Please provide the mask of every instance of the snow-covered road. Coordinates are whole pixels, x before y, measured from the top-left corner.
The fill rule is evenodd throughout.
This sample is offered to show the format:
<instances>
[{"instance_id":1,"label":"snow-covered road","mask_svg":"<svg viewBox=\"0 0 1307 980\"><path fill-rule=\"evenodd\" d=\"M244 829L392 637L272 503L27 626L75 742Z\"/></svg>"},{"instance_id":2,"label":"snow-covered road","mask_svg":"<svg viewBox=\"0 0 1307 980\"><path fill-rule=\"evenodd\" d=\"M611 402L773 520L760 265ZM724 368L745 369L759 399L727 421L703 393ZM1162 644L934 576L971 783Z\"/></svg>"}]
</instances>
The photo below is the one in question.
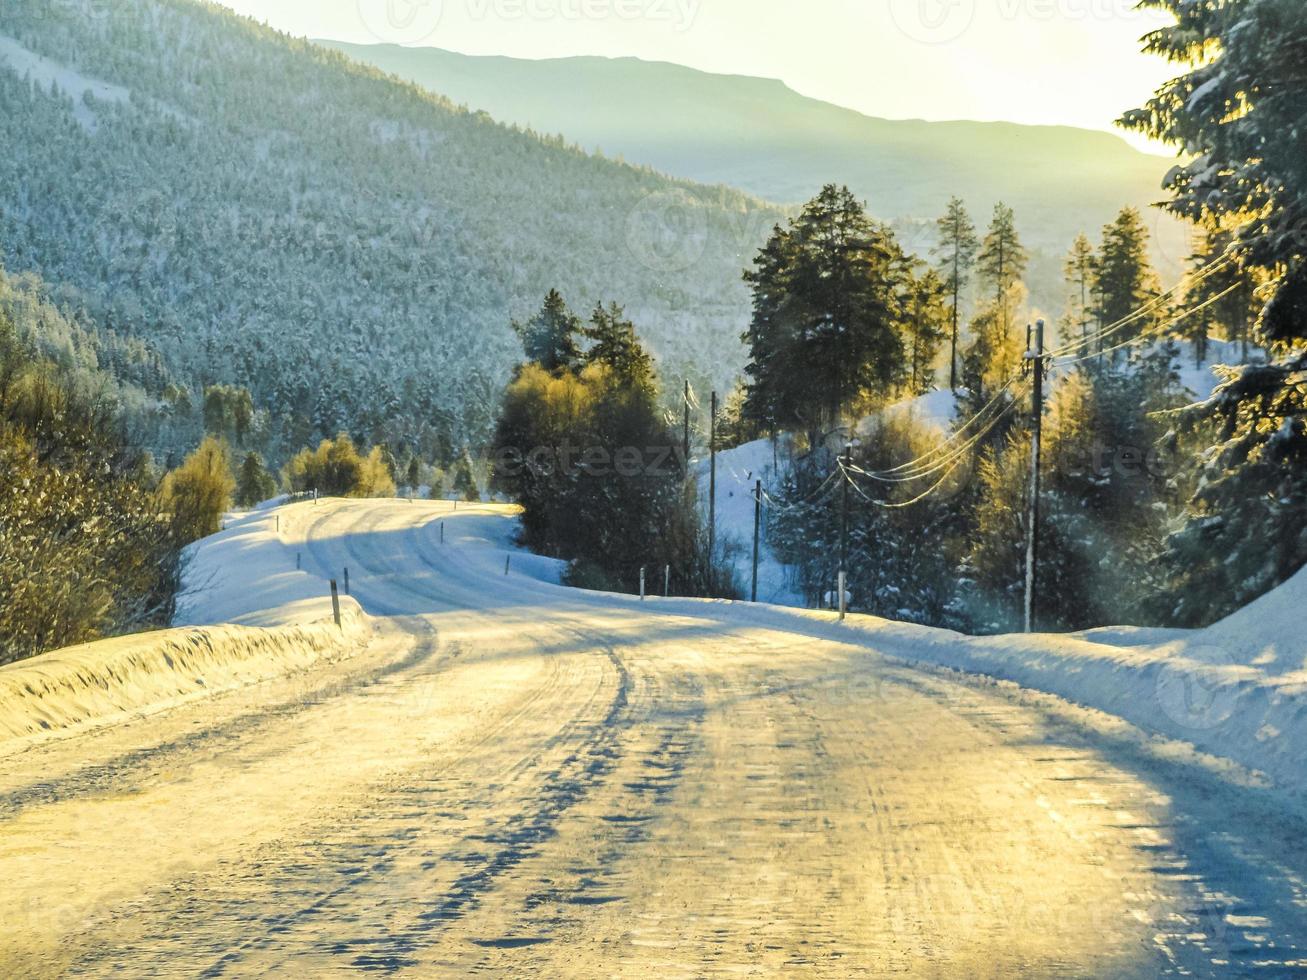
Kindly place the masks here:
<instances>
[{"instance_id":1,"label":"snow-covered road","mask_svg":"<svg viewBox=\"0 0 1307 980\"><path fill-rule=\"evenodd\" d=\"M581 594L550 583L550 564L511 550L512 516L506 509L418 502L337 502L282 508L281 546L314 574L351 575L352 594L374 618L376 638L360 654L99 731L0 756L0 975L325 976L375 970L418 976L596 976L825 975L1032 976L1285 975L1301 968L1307 937L1307 864L1300 821L1229 774L1194 766L1058 700L898 662L788 614L733 604ZM261 564L248 569L251 609L258 608Z\"/></svg>"}]
</instances>

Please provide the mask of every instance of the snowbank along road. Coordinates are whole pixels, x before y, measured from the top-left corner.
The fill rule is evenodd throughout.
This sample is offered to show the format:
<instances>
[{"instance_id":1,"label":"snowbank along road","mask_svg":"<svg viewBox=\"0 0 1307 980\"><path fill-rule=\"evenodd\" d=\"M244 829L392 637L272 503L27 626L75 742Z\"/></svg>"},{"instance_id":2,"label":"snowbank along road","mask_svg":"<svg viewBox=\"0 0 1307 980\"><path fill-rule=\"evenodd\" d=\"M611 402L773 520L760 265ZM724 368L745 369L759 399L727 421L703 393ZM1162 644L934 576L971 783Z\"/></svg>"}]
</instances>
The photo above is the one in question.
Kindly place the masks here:
<instances>
[{"instance_id":1,"label":"snowbank along road","mask_svg":"<svg viewBox=\"0 0 1307 980\"><path fill-rule=\"evenodd\" d=\"M1055 976L1284 975L1307 970L1307 868L1300 820L1250 774L1142 737L1127 725L1047 696L885 657L872 629L841 634L816 615L739 604L592 595L559 587L554 564L513 550L510 509L396 501L325 502L250 513L201 549L198 565L212 574L186 615L265 626L291 615L348 566L353 597L367 614L370 637L356 652L110 725L0 749L0 976L334 976L374 970L416 976Z\"/></svg>"}]
</instances>

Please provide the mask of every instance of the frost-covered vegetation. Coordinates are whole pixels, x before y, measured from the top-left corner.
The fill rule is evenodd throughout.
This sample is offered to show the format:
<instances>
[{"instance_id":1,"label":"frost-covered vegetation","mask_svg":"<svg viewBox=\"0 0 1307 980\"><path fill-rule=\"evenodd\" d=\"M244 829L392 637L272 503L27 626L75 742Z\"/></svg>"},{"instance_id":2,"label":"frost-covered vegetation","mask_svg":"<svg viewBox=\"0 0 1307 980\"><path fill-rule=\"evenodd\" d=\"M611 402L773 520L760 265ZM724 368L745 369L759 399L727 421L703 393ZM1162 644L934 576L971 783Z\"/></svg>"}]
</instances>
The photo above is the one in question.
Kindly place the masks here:
<instances>
[{"instance_id":1,"label":"frost-covered vegetation","mask_svg":"<svg viewBox=\"0 0 1307 980\"><path fill-rule=\"evenodd\" d=\"M18 72L0 57L0 252L12 270L36 270L61 287L60 302L87 309L105 332L141 343L146 365L169 373L181 396L198 404L208 383L247 388L266 419L259 445L278 463L305 445L347 430L363 443L405 443L426 460L437 460L453 446L484 444L515 355L509 317L526 314L554 283L588 302L601 295L625 297L670 373L726 378L743 363L736 335L747 297L735 273L780 213L739 192L684 183L586 154L560 140L508 128L313 45L289 39L213 5L179 0L50 3L24 0L0 6L0 31L29 53ZM165 427L145 435L157 455L194 446L196 440ZM130 93L124 100L83 95L89 78Z\"/></svg>"},{"instance_id":2,"label":"frost-covered vegetation","mask_svg":"<svg viewBox=\"0 0 1307 980\"><path fill-rule=\"evenodd\" d=\"M129 447L114 393L132 394L96 371L90 358L79 360L73 347L60 348L65 356L56 361L43 351L51 344L83 337L78 326L22 288L16 292L0 277L4 293L0 308L0 664L55 647L166 623L171 615L179 572L179 541L162 498L155 492L156 476L148 458Z\"/></svg>"}]
</instances>

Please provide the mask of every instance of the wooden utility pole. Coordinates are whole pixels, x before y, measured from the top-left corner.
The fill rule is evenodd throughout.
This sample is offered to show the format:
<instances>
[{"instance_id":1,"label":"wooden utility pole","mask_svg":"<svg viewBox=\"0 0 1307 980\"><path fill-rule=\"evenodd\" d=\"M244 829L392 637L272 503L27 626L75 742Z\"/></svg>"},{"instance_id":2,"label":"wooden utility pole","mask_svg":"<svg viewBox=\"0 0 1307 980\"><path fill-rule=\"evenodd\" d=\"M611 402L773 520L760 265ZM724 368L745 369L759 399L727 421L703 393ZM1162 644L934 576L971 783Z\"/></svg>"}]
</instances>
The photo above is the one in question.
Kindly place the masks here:
<instances>
[{"instance_id":1,"label":"wooden utility pole","mask_svg":"<svg viewBox=\"0 0 1307 980\"><path fill-rule=\"evenodd\" d=\"M717 394L714 390L711 395L710 430L710 491L708 558L708 572L710 583L715 557L715 520L716 498L716 449L715 428L717 409Z\"/></svg>"},{"instance_id":2,"label":"wooden utility pole","mask_svg":"<svg viewBox=\"0 0 1307 980\"><path fill-rule=\"evenodd\" d=\"M1033 331L1033 344L1026 356L1032 363L1033 378L1032 393L1032 432L1030 485L1027 512L1027 535L1024 621L1026 633L1033 633L1036 625L1038 578L1038 540L1040 511L1042 432L1044 372L1045 368L1044 349L1045 321L1038 320Z\"/></svg>"},{"instance_id":3,"label":"wooden utility pole","mask_svg":"<svg viewBox=\"0 0 1307 980\"><path fill-rule=\"evenodd\" d=\"M751 601L757 603L758 587L761 506L762 490L762 483L760 479L755 483L755 496L752 575Z\"/></svg>"}]
</instances>

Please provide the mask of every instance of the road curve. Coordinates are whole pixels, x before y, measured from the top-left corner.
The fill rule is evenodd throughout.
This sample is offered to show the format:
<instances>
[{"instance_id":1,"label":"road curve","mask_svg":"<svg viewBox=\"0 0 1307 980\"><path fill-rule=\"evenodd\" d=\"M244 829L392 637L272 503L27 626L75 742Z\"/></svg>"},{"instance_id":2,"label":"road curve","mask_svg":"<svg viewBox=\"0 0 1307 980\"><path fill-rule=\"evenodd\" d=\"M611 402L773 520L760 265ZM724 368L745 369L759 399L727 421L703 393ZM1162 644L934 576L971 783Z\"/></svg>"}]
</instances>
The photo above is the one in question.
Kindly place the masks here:
<instances>
[{"instance_id":1,"label":"road curve","mask_svg":"<svg viewBox=\"0 0 1307 980\"><path fill-rule=\"evenodd\" d=\"M379 623L373 644L353 659L0 760L0 976L333 976L375 971L411 976L1032 976L1287 975L1302 969L1307 922L1300 823L1204 772L1158 758L1049 699L912 667L732 605L586 595L532 578L529 556L504 575L513 520L504 508L397 502L327 502L303 522L307 566L329 575L349 566L353 594Z\"/></svg>"}]
</instances>

